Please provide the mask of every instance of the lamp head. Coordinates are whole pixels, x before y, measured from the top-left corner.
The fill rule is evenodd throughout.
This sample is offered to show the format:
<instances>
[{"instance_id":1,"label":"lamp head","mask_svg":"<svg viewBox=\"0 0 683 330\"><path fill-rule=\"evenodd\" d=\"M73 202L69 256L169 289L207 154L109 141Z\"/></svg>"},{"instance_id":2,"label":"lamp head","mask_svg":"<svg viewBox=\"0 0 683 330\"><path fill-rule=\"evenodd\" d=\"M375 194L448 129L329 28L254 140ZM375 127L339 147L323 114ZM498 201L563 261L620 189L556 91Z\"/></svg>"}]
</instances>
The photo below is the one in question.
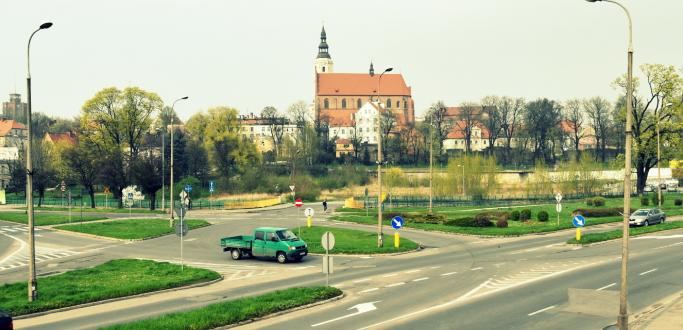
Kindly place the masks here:
<instances>
[{"instance_id":1,"label":"lamp head","mask_svg":"<svg viewBox=\"0 0 683 330\"><path fill-rule=\"evenodd\" d=\"M48 22L41 24L39 28L42 29L46 29L50 28L53 24L52 22Z\"/></svg>"},{"instance_id":2,"label":"lamp head","mask_svg":"<svg viewBox=\"0 0 683 330\"><path fill-rule=\"evenodd\" d=\"M393 71L393 67L390 67L386 69L385 72L389 72Z\"/></svg>"},{"instance_id":3,"label":"lamp head","mask_svg":"<svg viewBox=\"0 0 683 330\"><path fill-rule=\"evenodd\" d=\"M595 3L593 2L603 1L601 0L585 0L588 2Z\"/></svg>"},{"instance_id":4,"label":"lamp head","mask_svg":"<svg viewBox=\"0 0 683 330\"><path fill-rule=\"evenodd\" d=\"M190 97L186 96L181 98L182 100L186 100Z\"/></svg>"}]
</instances>

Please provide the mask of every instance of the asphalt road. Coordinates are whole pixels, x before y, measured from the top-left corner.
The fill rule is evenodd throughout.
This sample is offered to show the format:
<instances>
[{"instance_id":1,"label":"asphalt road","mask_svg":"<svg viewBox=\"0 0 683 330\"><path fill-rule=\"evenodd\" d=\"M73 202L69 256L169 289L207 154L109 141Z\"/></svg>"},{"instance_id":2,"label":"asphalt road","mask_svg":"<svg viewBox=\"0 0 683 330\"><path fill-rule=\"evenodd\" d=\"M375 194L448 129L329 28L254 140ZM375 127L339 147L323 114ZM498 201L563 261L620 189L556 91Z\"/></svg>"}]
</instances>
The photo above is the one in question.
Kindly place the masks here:
<instances>
[{"instance_id":1,"label":"asphalt road","mask_svg":"<svg viewBox=\"0 0 683 330\"><path fill-rule=\"evenodd\" d=\"M342 256L335 257L335 273L330 276L331 284L344 290L348 296L341 301L252 324L246 328L276 327L280 329L321 328L399 328L498 329L597 328L609 324L615 317L611 316L576 313L568 301L568 289L580 288L593 290L618 282L620 246L617 241L581 249L563 243L574 234L572 230L517 238L483 238L404 230L401 235L429 247L422 251L403 255L370 257ZM324 284L324 277L319 271L321 259L312 255L300 263L281 265L273 261L247 260L234 261L217 246L221 237L244 234L259 226L280 226L293 228L303 223L303 217L293 208L243 212L192 212L189 217L207 219L213 226L190 231L184 242L184 258L190 265L218 270L226 280L210 286L114 303L16 321L15 325L23 329L88 329L198 307L219 301L294 286ZM180 238L172 236L132 243L86 238L44 230L38 240L37 247L80 252L76 255L47 260L38 264L39 273L52 273L68 269L93 265L113 258L146 258L179 262ZM683 288L680 245L683 240L683 230L661 234L672 237L664 239L633 239L631 309L636 310ZM25 267L21 266L0 271L1 282L25 280ZM340 223L316 215L317 224L375 231L374 227ZM587 231L606 230L619 225L601 225ZM596 292L618 290L618 284ZM17 245L0 240L0 245ZM640 276L652 268L657 270Z\"/></svg>"}]
</instances>

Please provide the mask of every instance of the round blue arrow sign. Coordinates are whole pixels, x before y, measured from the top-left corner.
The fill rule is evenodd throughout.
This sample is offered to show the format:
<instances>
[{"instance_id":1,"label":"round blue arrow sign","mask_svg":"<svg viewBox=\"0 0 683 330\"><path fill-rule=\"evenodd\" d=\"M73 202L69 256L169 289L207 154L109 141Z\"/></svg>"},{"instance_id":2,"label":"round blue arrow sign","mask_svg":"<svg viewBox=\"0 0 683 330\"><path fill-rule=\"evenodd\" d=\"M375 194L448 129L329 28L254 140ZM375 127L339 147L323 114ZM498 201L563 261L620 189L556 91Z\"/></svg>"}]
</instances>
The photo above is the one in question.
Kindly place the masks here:
<instances>
[{"instance_id":1,"label":"round blue arrow sign","mask_svg":"<svg viewBox=\"0 0 683 330\"><path fill-rule=\"evenodd\" d=\"M403 227L404 221L400 216L395 216L392 220L391 222L392 226L394 229L399 229Z\"/></svg>"},{"instance_id":2,"label":"round blue arrow sign","mask_svg":"<svg viewBox=\"0 0 683 330\"><path fill-rule=\"evenodd\" d=\"M575 227L584 227L585 225L585 218L581 215L577 215L573 217L572 222Z\"/></svg>"}]
</instances>

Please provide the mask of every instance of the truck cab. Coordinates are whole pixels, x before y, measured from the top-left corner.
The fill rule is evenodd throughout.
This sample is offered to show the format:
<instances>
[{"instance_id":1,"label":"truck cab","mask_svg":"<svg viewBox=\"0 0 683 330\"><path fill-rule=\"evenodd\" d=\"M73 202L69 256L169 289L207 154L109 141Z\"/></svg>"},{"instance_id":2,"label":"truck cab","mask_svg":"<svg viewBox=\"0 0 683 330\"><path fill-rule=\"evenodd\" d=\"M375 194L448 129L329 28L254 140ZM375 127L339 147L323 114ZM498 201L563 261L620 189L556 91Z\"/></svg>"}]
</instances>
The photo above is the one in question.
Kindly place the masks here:
<instances>
[{"instance_id":1,"label":"truck cab","mask_svg":"<svg viewBox=\"0 0 683 330\"><path fill-rule=\"evenodd\" d=\"M238 236L221 238L221 246L225 252L230 252L232 259L238 260L244 257L276 258L278 262L283 263L290 261L299 261L308 254L307 244L295 235L287 228L267 227L254 228L253 236Z\"/></svg>"}]
</instances>

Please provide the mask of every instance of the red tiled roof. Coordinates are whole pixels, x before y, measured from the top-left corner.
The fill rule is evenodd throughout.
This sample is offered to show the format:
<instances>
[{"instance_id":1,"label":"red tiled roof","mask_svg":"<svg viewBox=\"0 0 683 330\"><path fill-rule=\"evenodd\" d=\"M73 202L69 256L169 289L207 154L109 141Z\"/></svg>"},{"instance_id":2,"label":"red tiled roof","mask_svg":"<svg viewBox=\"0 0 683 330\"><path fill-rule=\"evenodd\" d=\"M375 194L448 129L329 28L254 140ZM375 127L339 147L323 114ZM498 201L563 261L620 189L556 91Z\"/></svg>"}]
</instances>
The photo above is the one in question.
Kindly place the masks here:
<instances>
[{"instance_id":1,"label":"red tiled roof","mask_svg":"<svg viewBox=\"0 0 683 330\"><path fill-rule=\"evenodd\" d=\"M450 139L465 139L465 129L467 125L465 121L461 120L453 123L451 127L451 131L448 133L447 138ZM478 127L481 131L481 139L487 139L490 137L490 133L488 129L482 124L477 122L478 123L473 123L473 127Z\"/></svg>"},{"instance_id":2,"label":"red tiled roof","mask_svg":"<svg viewBox=\"0 0 683 330\"><path fill-rule=\"evenodd\" d=\"M376 95L379 75L371 76L365 73L318 73L316 78L317 80L317 95L338 95L340 96L347 95L360 96L358 95L371 96ZM381 81L380 94L390 96L411 96L411 88L407 86L401 74L384 74Z\"/></svg>"},{"instance_id":3,"label":"red tiled roof","mask_svg":"<svg viewBox=\"0 0 683 330\"><path fill-rule=\"evenodd\" d=\"M574 123L568 120L562 120L560 123L560 127L563 132L566 133L573 133L574 131L575 126Z\"/></svg>"},{"instance_id":4,"label":"red tiled roof","mask_svg":"<svg viewBox=\"0 0 683 330\"><path fill-rule=\"evenodd\" d=\"M76 143L76 139L74 134L70 132L66 132L62 133L48 133L50 138L54 144L62 142L72 145Z\"/></svg>"},{"instance_id":5,"label":"red tiled roof","mask_svg":"<svg viewBox=\"0 0 683 330\"><path fill-rule=\"evenodd\" d=\"M320 116L320 120L328 123L330 127L349 127L353 126L353 117L357 110L329 110L325 111L321 111Z\"/></svg>"},{"instance_id":6,"label":"red tiled roof","mask_svg":"<svg viewBox=\"0 0 683 330\"><path fill-rule=\"evenodd\" d=\"M341 138L336 140L336 144L342 144L346 145L351 144L351 141L348 139L341 139Z\"/></svg>"},{"instance_id":7,"label":"red tiled roof","mask_svg":"<svg viewBox=\"0 0 683 330\"><path fill-rule=\"evenodd\" d=\"M26 127L22 124L14 120L10 120L2 119L0 121L0 136L5 136L13 129L26 129Z\"/></svg>"}]
</instances>

